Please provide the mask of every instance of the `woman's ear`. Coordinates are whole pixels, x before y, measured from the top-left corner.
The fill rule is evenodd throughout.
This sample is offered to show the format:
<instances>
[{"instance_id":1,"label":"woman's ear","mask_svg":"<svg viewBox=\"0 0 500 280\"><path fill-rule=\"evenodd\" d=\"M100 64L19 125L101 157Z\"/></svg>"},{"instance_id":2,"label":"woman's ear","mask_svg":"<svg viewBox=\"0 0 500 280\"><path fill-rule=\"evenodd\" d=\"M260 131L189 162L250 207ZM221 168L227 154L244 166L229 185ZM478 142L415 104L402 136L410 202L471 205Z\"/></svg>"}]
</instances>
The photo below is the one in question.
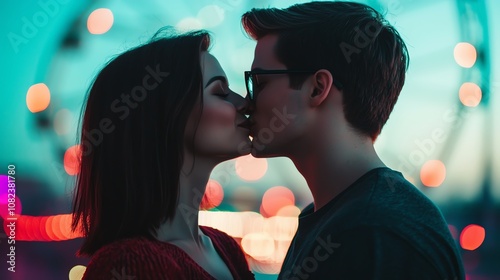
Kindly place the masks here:
<instances>
[{"instance_id":1,"label":"woman's ear","mask_svg":"<svg viewBox=\"0 0 500 280\"><path fill-rule=\"evenodd\" d=\"M313 89L309 99L311 106L318 106L324 102L328 96L332 87L333 82L333 78L331 74L328 70L322 69L316 72L313 77Z\"/></svg>"}]
</instances>

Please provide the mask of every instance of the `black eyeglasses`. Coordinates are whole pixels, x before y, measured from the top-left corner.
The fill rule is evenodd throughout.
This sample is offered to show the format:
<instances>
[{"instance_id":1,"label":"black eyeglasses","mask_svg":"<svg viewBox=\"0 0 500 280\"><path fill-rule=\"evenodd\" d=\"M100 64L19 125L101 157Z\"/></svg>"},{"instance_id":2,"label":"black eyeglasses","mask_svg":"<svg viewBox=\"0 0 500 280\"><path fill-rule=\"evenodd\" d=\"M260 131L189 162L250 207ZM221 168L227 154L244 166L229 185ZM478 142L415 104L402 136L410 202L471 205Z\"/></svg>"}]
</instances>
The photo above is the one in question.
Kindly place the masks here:
<instances>
[{"instance_id":1,"label":"black eyeglasses","mask_svg":"<svg viewBox=\"0 0 500 280\"><path fill-rule=\"evenodd\" d=\"M255 101L256 95L255 97L254 86L258 86L258 80L256 75L279 74L312 74L316 72L311 70L291 70L286 69L282 70L260 70L246 71L244 72L245 76L245 82L248 96L251 101ZM333 82L336 87L340 90L344 87L338 80L334 79Z\"/></svg>"}]
</instances>

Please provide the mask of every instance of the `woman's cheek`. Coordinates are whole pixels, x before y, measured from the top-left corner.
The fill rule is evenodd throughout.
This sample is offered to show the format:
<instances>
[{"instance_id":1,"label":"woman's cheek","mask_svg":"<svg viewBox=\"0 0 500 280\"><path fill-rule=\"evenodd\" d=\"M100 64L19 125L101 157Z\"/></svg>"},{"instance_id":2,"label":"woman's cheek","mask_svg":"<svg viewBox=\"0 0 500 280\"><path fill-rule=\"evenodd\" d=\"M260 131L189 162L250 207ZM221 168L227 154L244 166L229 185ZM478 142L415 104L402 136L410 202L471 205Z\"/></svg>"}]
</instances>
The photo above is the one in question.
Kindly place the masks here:
<instances>
[{"instance_id":1,"label":"woman's cheek","mask_svg":"<svg viewBox=\"0 0 500 280\"><path fill-rule=\"evenodd\" d=\"M232 105L224 104L223 105L219 104L206 104L203 109L203 113L201 119L202 125L213 128L226 127L234 127L235 123L235 111Z\"/></svg>"}]
</instances>

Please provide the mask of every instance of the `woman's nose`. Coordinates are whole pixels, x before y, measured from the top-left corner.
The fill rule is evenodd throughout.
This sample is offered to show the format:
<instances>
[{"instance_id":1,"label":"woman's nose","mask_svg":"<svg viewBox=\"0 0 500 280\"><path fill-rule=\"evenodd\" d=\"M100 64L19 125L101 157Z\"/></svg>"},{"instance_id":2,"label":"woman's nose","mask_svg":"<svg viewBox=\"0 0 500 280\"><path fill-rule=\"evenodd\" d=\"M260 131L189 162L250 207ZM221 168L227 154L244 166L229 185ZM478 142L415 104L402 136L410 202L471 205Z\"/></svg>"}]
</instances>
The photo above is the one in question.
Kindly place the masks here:
<instances>
[{"instance_id":1,"label":"woman's nose","mask_svg":"<svg viewBox=\"0 0 500 280\"><path fill-rule=\"evenodd\" d=\"M232 102L234 105L237 111L242 114L248 115L251 108L250 109L251 103L247 98L245 98L238 94L234 92L233 92L232 96L233 94Z\"/></svg>"}]
</instances>

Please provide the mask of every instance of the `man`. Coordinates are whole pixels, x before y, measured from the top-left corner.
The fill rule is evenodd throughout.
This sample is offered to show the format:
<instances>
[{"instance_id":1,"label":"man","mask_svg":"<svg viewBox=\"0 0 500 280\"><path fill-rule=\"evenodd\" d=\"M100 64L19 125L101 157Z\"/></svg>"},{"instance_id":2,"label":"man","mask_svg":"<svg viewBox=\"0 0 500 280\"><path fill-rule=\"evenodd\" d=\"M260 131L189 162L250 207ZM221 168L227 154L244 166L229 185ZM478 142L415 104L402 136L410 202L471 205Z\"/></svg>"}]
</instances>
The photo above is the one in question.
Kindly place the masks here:
<instances>
[{"instance_id":1,"label":"man","mask_svg":"<svg viewBox=\"0 0 500 280\"><path fill-rule=\"evenodd\" d=\"M283 264L279 279L464 279L464 272L459 250L439 209L398 172L386 167L376 153L373 144L390 115L405 81L405 74L409 60L405 44L399 34L377 11L366 5L350 2L310 2L283 9L253 9L242 16L242 24L248 34L257 41L252 70L245 73L249 100L253 102L250 109L251 133L253 137L252 154L257 157L288 156L306 180L315 201L303 210L299 218L299 226Z\"/></svg>"}]
</instances>

